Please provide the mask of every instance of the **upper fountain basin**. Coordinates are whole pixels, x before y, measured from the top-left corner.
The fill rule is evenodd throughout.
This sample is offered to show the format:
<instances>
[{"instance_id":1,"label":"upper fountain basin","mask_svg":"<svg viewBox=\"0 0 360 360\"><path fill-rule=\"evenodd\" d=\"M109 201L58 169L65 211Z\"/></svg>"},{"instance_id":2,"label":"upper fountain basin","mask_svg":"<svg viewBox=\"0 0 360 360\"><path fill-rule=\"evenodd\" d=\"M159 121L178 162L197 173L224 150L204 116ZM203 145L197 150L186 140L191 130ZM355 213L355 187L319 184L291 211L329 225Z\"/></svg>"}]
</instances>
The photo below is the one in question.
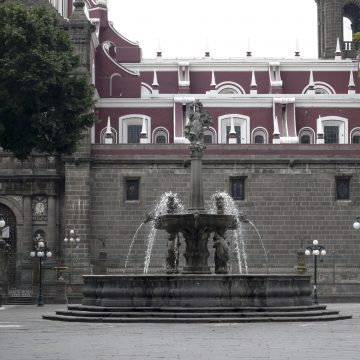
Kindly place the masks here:
<instances>
[{"instance_id":1,"label":"upper fountain basin","mask_svg":"<svg viewBox=\"0 0 360 360\"><path fill-rule=\"evenodd\" d=\"M206 228L210 231L222 232L226 230L236 229L236 220L235 216L231 215L215 214L209 214L198 212L193 213L179 214L168 214L160 216L156 219L155 226L158 229L162 229L168 232L173 233L177 233L187 229L201 229Z\"/></svg>"}]
</instances>

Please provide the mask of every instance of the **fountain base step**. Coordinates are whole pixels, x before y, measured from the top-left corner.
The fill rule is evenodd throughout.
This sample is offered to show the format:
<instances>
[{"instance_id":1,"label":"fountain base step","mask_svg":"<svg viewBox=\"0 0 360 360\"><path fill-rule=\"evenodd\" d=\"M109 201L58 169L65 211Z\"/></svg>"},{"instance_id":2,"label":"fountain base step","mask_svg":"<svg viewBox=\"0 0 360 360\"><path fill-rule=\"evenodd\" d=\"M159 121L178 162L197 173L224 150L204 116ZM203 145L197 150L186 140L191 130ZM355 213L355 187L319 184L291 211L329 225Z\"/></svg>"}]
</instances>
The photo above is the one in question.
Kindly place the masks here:
<instances>
[{"instance_id":1,"label":"fountain base step","mask_svg":"<svg viewBox=\"0 0 360 360\"><path fill-rule=\"evenodd\" d=\"M340 315L338 311L333 311L327 310L325 305L311 306L277 307L226 307L221 309L208 307L200 308L157 308L151 307L131 308L72 305L66 310L59 310L53 315L44 315L43 319L72 322L97 322L120 323L218 323L267 322L332 321L338 320L351 319L350 315Z\"/></svg>"}]
</instances>

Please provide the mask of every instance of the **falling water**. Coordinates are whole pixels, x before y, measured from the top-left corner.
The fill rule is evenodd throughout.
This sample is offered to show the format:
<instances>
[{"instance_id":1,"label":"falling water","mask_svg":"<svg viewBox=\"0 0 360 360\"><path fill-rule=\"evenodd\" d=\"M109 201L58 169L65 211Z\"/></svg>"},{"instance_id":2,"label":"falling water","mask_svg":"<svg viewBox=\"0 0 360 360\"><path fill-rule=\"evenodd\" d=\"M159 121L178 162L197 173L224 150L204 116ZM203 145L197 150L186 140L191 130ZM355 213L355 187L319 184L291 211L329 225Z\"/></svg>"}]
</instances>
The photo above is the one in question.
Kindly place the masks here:
<instances>
[{"instance_id":1,"label":"falling water","mask_svg":"<svg viewBox=\"0 0 360 360\"><path fill-rule=\"evenodd\" d=\"M127 266L128 262L132 249L133 246L137 237L138 233L145 222L142 222L137 229L130 244L130 245L126 259L123 271L123 273L125 273Z\"/></svg>"},{"instance_id":2,"label":"falling water","mask_svg":"<svg viewBox=\"0 0 360 360\"><path fill-rule=\"evenodd\" d=\"M151 229L147 239L147 247L145 259L144 264L144 274L148 273L151 257L152 249L154 244L156 233L155 223L157 218L162 215L164 215L169 212L168 206L168 202L169 198L173 197L174 209L174 213L184 213L184 207L182 203L178 197L177 194L170 191L163 194L158 202L155 206L154 210L151 214L151 219L150 223L151 225Z\"/></svg>"},{"instance_id":3,"label":"falling water","mask_svg":"<svg viewBox=\"0 0 360 360\"><path fill-rule=\"evenodd\" d=\"M256 232L262 246L264 252L267 268L267 273L269 273L270 269L270 265L267 251L263 242L263 240L256 226L249 220L248 221L248 222L252 227L255 231Z\"/></svg>"},{"instance_id":4,"label":"falling water","mask_svg":"<svg viewBox=\"0 0 360 360\"><path fill-rule=\"evenodd\" d=\"M239 269L239 273L242 274L244 269L246 274L248 273L247 254L246 254L244 238L243 237L243 231L241 218L241 214L238 209L233 199L228 193L224 192L217 192L211 196L210 203L211 208L210 209L210 213L216 213L216 198L221 196L224 200L224 213L228 215L232 215L235 217L237 225L236 230L234 230L233 243L235 251L237 255L238 265Z\"/></svg>"}]
</instances>

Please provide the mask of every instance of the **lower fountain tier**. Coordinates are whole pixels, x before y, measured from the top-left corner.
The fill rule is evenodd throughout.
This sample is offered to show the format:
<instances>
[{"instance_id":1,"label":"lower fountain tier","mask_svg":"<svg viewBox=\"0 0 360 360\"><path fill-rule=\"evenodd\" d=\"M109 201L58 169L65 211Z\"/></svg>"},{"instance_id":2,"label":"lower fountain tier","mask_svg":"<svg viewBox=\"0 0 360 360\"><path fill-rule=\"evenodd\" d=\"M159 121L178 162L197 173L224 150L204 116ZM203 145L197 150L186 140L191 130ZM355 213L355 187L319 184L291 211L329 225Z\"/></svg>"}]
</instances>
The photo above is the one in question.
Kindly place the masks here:
<instances>
[{"instance_id":1,"label":"lower fountain tier","mask_svg":"<svg viewBox=\"0 0 360 360\"><path fill-rule=\"evenodd\" d=\"M307 306L311 304L311 297L312 289L310 283L310 276L296 275L229 275L191 274L185 275L84 275L83 297L82 304L89 306L114 307L189 307L213 307L217 308L230 307L266 307L289 306Z\"/></svg>"}]
</instances>

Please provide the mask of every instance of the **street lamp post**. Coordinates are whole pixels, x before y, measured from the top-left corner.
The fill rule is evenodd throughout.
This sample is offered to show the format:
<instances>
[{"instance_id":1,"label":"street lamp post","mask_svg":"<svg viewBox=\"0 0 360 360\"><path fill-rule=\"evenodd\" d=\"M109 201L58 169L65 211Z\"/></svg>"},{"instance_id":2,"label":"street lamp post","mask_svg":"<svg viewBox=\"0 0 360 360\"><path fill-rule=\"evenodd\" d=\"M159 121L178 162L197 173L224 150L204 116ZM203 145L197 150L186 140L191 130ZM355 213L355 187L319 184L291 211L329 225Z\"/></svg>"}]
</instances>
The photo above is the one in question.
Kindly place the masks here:
<instances>
[{"instance_id":1,"label":"street lamp post","mask_svg":"<svg viewBox=\"0 0 360 360\"><path fill-rule=\"evenodd\" d=\"M9 246L5 240L3 239L2 234L3 228L4 228L6 224L2 214L0 214L0 247L1 255L3 262L3 269L1 269L1 273L2 279L0 279L0 280L5 281L4 275L5 269L5 261L4 256L7 251L9 247ZM2 305L2 288L0 288L0 308Z\"/></svg>"},{"instance_id":2,"label":"street lamp post","mask_svg":"<svg viewBox=\"0 0 360 360\"><path fill-rule=\"evenodd\" d=\"M73 246L79 243L80 241L80 239L73 228L69 230L69 235L67 236L65 236L64 240L65 244L70 244L70 269L69 280L70 284L72 283L73 275Z\"/></svg>"},{"instance_id":3,"label":"street lamp post","mask_svg":"<svg viewBox=\"0 0 360 360\"><path fill-rule=\"evenodd\" d=\"M313 304L319 305L317 304L319 304L317 292L317 259L319 255L325 256L326 254L326 250L324 246L320 245L319 246L318 240L313 240L313 245L307 247L305 251L305 255L309 256L310 254L314 255L314 285L313 300Z\"/></svg>"},{"instance_id":4,"label":"street lamp post","mask_svg":"<svg viewBox=\"0 0 360 360\"><path fill-rule=\"evenodd\" d=\"M30 256L33 258L37 257L39 260L39 283L38 300L37 304L38 306L42 306L44 305L42 289L42 276L43 268L42 270L43 261L52 256L52 254L47 247L43 239L39 233L36 237L37 242L34 246L33 250L30 252Z\"/></svg>"}]
</instances>

